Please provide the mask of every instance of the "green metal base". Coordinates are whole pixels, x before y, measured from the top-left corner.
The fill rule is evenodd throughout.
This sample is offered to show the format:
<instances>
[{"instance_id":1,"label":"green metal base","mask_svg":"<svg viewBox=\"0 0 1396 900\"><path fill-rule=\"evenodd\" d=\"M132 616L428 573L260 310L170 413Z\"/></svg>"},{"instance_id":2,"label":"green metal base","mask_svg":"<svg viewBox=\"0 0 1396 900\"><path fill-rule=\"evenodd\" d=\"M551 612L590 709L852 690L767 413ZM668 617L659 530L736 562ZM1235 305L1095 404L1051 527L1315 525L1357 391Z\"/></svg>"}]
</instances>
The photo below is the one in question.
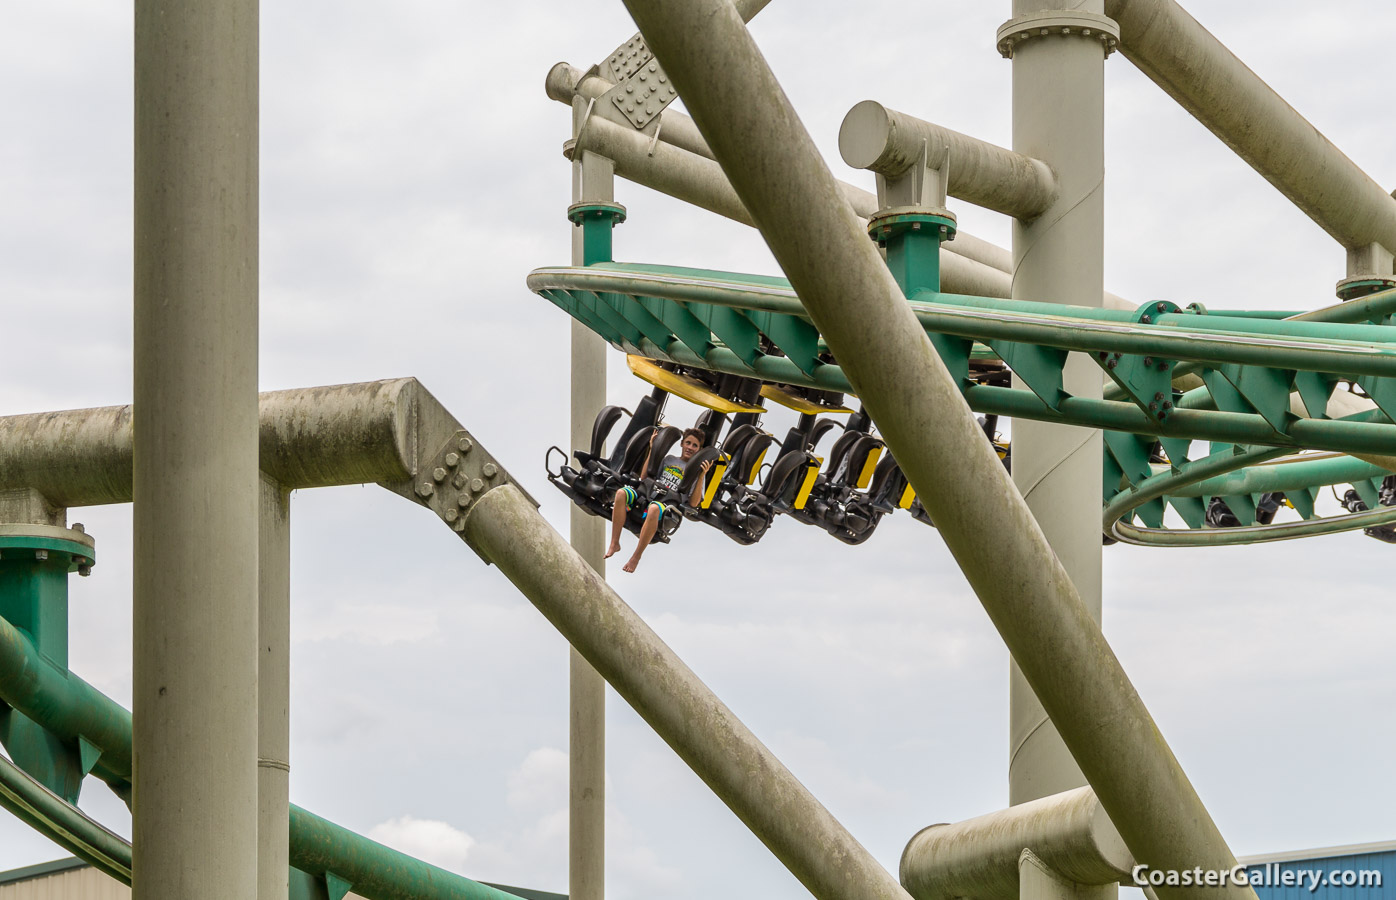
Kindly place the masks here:
<instances>
[{"instance_id":1,"label":"green metal base","mask_svg":"<svg viewBox=\"0 0 1396 900\"><path fill-rule=\"evenodd\" d=\"M1353 300L1396 287L1396 278L1371 277L1348 279L1338 282L1335 292L1337 297L1343 301Z\"/></svg>"},{"instance_id":2,"label":"green metal base","mask_svg":"<svg viewBox=\"0 0 1396 900\"><path fill-rule=\"evenodd\" d=\"M68 574L75 571L86 575L95 561L94 540L81 531L37 525L0 525L0 616L33 642L42 658L65 672L68 666ZM72 803L78 800L82 779L90 770L96 756L87 761L80 743L65 741L13 709L0 710L0 740L14 762L50 790Z\"/></svg>"},{"instance_id":3,"label":"green metal base","mask_svg":"<svg viewBox=\"0 0 1396 900\"><path fill-rule=\"evenodd\" d=\"M626 221L626 208L617 202L579 202L568 207L567 219L583 229L583 266L603 262L610 262L613 258L612 232L615 226Z\"/></svg>"},{"instance_id":4,"label":"green metal base","mask_svg":"<svg viewBox=\"0 0 1396 900\"><path fill-rule=\"evenodd\" d=\"M868 234L886 250L886 263L902 291L908 295L922 290L940 291L940 246L943 241L953 240L956 232L955 219L946 211L900 211L876 215L869 221Z\"/></svg>"}]
</instances>

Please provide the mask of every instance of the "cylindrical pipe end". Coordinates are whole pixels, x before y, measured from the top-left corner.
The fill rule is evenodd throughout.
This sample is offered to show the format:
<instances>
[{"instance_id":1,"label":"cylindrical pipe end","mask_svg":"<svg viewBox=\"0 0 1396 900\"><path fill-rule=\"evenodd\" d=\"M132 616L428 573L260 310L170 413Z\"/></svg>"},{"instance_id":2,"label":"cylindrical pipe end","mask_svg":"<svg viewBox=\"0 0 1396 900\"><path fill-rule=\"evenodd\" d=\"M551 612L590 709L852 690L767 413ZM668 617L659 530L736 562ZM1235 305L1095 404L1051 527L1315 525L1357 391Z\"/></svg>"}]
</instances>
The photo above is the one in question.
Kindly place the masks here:
<instances>
[{"instance_id":1,"label":"cylindrical pipe end","mask_svg":"<svg viewBox=\"0 0 1396 900\"><path fill-rule=\"evenodd\" d=\"M548 97L556 102L570 103L584 74L581 70L564 61L555 64L549 71L545 80L545 89Z\"/></svg>"},{"instance_id":2,"label":"cylindrical pipe end","mask_svg":"<svg viewBox=\"0 0 1396 900\"><path fill-rule=\"evenodd\" d=\"M901 857L899 877L903 887L917 900L951 900L955 898L1017 895L1019 856L1028 847L1049 866L1066 879L1082 884L1109 884L1127 875L1134 861L1091 788L1085 786L951 825L935 825L920 830L908 843Z\"/></svg>"},{"instance_id":3,"label":"cylindrical pipe end","mask_svg":"<svg viewBox=\"0 0 1396 900\"><path fill-rule=\"evenodd\" d=\"M884 171L885 166L899 156L894 145L893 136L894 126L889 111L881 104L872 100L865 100L856 104L846 115L839 132L839 150L844 161L851 167L876 171L886 174L897 174Z\"/></svg>"}]
</instances>

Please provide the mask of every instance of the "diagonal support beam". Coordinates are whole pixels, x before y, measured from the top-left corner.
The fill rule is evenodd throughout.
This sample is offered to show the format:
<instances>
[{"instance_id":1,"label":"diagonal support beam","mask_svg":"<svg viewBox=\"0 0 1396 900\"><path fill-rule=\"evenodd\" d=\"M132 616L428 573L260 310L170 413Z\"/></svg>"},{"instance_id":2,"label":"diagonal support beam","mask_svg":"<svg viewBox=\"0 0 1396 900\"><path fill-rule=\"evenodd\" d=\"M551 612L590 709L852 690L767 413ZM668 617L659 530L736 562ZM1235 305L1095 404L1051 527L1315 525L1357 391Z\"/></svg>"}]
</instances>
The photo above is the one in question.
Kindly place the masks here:
<instances>
[{"instance_id":1,"label":"diagonal support beam","mask_svg":"<svg viewBox=\"0 0 1396 900\"><path fill-rule=\"evenodd\" d=\"M574 552L512 484L485 492L465 522L462 537L487 560L495 565L534 605L799 880L819 899L911 900L899 884L618 595Z\"/></svg>"},{"instance_id":2,"label":"diagonal support beam","mask_svg":"<svg viewBox=\"0 0 1396 900\"><path fill-rule=\"evenodd\" d=\"M712 150L880 429L1008 646L1135 857L1165 868L1230 868L1236 861L1228 847L977 425L963 398L870 242L740 18L727 0L625 0L649 45L670 75ZM868 888L842 873L814 871L800 877L818 898L868 896ZM1219 889L1214 896L1255 897L1253 890ZM1183 896L1162 888L1160 896Z\"/></svg>"},{"instance_id":3,"label":"diagonal support beam","mask_svg":"<svg viewBox=\"0 0 1396 900\"><path fill-rule=\"evenodd\" d=\"M1105 0L1105 13L1119 24L1122 54L1343 246L1358 250L1377 243L1388 250L1396 249L1396 201L1381 187L1174 0ZM1380 275L1392 275L1389 263Z\"/></svg>"}]
</instances>

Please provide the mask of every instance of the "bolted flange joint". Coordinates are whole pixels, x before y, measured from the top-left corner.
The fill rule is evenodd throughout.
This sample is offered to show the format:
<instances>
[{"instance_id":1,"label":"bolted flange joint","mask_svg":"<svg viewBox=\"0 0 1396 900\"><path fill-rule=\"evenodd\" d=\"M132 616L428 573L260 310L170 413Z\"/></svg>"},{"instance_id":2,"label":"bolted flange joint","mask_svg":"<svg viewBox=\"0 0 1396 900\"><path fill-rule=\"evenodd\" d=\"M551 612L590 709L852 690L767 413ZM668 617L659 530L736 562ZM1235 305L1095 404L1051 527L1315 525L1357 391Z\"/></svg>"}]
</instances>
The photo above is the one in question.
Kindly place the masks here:
<instances>
[{"instance_id":1,"label":"bolted flange joint","mask_svg":"<svg viewBox=\"0 0 1396 900\"><path fill-rule=\"evenodd\" d=\"M469 544L487 563L491 562L470 540L465 532L469 516L480 500L490 491L507 484L513 484L535 507L539 505L473 437L467 430L460 430L450 437L432 458L422 461L412 491L417 501L431 509Z\"/></svg>"},{"instance_id":2,"label":"bolted flange joint","mask_svg":"<svg viewBox=\"0 0 1396 900\"><path fill-rule=\"evenodd\" d=\"M907 232L920 232L937 237L942 242L953 240L956 233L956 219L953 213L943 208L893 207L876 212L869 220L868 227L869 236L880 244Z\"/></svg>"},{"instance_id":3,"label":"bolted flange joint","mask_svg":"<svg viewBox=\"0 0 1396 900\"><path fill-rule=\"evenodd\" d=\"M88 577L95 562L95 542L78 523L72 529L34 524L0 524L0 560L10 561L18 559L64 564L68 573L76 572L81 576Z\"/></svg>"},{"instance_id":4,"label":"bolted flange joint","mask_svg":"<svg viewBox=\"0 0 1396 900\"><path fill-rule=\"evenodd\" d=\"M1382 291L1396 288L1396 278L1371 275L1344 279L1337 282L1335 289L1336 296L1342 301L1347 301L1367 296Z\"/></svg>"},{"instance_id":5,"label":"bolted flange joint","mask_svg":"<svg viewBox=\"0 0 1396 900\"><path fill-rule=\"evenodd\" d=\"M626 208L620 203L600 201L585 201L569 205L567 212L567 218L577 226L581 226L587 222L609 219L611 227L623 223L626 219Z\"/></svg>"},{"instance_id":6,"label":"bolted flange joint","mask_svg":"<svg viewBox=\"0 0 1396 900\"><path fill-rule=\"evenodd\" d=\"M1119 41L1119 27L1115 21L1104 15L1080 11L1062 10L1045 10L1016 18L1007 22L998 29L996 45L1003 58L1012 59L1017 47L1027 41L1052 36L1077 36L1098 41L1102 46L1106 58L1117 48Z\"/></svg>"}]
</instances>

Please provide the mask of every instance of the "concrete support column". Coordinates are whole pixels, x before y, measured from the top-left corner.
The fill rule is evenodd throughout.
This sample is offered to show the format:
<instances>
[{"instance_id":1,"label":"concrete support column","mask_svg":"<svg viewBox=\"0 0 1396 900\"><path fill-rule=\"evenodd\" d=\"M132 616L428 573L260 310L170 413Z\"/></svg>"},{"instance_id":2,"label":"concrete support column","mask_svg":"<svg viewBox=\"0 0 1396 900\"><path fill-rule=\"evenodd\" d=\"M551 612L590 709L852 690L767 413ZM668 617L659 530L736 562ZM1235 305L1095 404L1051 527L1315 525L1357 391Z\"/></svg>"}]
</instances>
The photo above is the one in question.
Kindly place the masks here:
<instances>
[{"instance_id":1,"label":"concrete support column","mask_svg":"<svg viewBox=\"0 0 1396 900\"><path fill-rule=\"evenodd\" d=\"M135 3L134 404L133 498L134 502L134 896L140 900L243 900L257 895L258 396L257 389L258 169L258 0L183 2L139 0Z\"/></svg>"},{"instance_id":2,"label":"concrete support column","mask_svg":"<svg viewBox=\"0 0 1396 900\"><path fill-rule=\"evenodd\" d=\"M1105 44L1101 41L1103 20L1103 0L1087 0L1066 13L1060 0L1013 0L1013 14L1021 29L1004 26L999 38L1032 35L1007 45L1013 68L1013 151L1046 163L1055 172L1058 189L1053 203L1033 220L1014 220L1012 298L1100 308L1103 294L1103 105ZM1101 619L1101 532L1100 523L1102 444L1099 431L1014 419L1012 432L1014 480L1093 619ZM1082 786L1086 781L1015 662L1011 663L1009 803L1016 804ZM1094 362L1073 353L1064 372L1064 389L1078 397L1100 398L1103 376Z\"/></svg>"},{"instance_id":3,"label":"concrete support column","mask_svg":"<svg viewBox=\"0 0 1396 900\"><path fill-rule=\"evenodd\" d=\"M605 814L605 681L575 648L570 650L569 757L569 895L572 900L601 900L604 896ZM572 447L588 447L594 418L606 401L606 342L575 320L571 324L571 379L570 438ZM613 199L614 166L591 153L578 152L573 162L572 202ZM573 505L570 512L570 544L602 578L605 574L605 522ZM572 227L572 265L584 265L583 227ZM580 131L589 101L579 96L573 100L573 135Z\"/></svg>"},{"instance_id":4,"label":"concrete support column","mask_svg":"<svg viewBox=\"0 0 1396 900\"><path fill-rule=\"evenodd\" d=\"M288 895L290 734L289 711L290 673L290 502L289 491L263 473L260 482L258 644L258 900L286 900Z\"/></svg>"}]
</instances>

